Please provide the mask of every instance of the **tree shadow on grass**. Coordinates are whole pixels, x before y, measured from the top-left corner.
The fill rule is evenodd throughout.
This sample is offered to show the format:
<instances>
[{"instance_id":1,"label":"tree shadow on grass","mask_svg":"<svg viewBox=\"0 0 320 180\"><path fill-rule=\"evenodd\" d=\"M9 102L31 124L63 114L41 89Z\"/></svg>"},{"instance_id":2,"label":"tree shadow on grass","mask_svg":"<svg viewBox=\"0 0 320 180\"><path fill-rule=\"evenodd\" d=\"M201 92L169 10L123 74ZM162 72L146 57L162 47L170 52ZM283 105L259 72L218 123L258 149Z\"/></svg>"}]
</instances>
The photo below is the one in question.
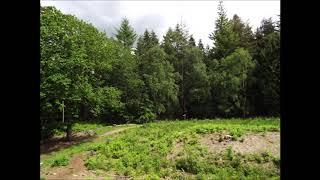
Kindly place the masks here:
<instances>
[{"instance_id":1,"label":"tree shadow on grass","mask_svg":"<svg viewBox=\"0 0 320 180\"><path fill-rule=\"evenodd\" d=\"M71 141L69 141L65 138L67 137L56 137L46 141L47 142L43 142L40 146L40 154L48 154L52 152L61 150L71 146L76 145L87 142L91 141L97 137L97 136L84 135L80 133L76 133L78 134L73 135Z\"/></svg>"}]
</instances>

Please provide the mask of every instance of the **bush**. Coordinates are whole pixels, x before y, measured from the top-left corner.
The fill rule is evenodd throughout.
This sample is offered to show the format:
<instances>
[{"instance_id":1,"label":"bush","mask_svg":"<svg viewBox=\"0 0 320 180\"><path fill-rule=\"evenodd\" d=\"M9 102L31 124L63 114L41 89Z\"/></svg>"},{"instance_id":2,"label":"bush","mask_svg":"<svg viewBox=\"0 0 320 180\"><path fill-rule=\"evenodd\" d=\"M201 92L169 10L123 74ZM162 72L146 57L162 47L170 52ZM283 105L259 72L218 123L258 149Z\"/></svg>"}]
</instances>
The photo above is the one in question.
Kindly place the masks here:
<instances>
[{"instance_id":1,"label":"bush","mask_svg":"<svg viewBox=\"0 0 320 180\"><path fill-rule=\"evenodd\" d=\"M152 111L150 108L145 108L143 107L138 118L138 123L144 123L152 121L156 119L156 114L153 112Z\"/></svg>"},{"instance_id":2,"label":"bush","mask_svg":"<svg viewBox=\"0 0 320 180\"><path fill-rule=\"evenodd\" d=\"M273 158L272 161L277 168L280 168L280 158Z\"/></svg>"},{"instance_id":3,"label":"bush","mask_svg":"<svg viewBox=\"0 0 320 180\"><path fill-rule=\"evenodd\" d=\"M44 140L48 139L52 137L56 134L58 133L56 132L60 132L64 131L64 127L62 123L60 122L54 121L49 122L48 124L40 126L40 140Z\"/></svg>"},{"instance_id":4,"label":"bush","mask_svg":"<svg viewBox=\"0 0 320 180\"><path fill-rule=\"evenodd\" d=\"M230 164L233 168L237 168L241 166L241 159L238 157L234 158L233 159L230 163Z\"/></svg>"},{"instance_id":5,"label":"bush","mask_svg":"<svg viewBox=\"0 0 320 180\"><path fill-rule=\"evenodd\" d=\"M146 180L158 180L161 178L157 175L152 173L153 174L149 174L146 178Z\"/></svg>"},{"instance_id":6,"label":"bush","mask_svg":"<svg viewBox=\"0 0 320 180\"><path fill-rule=\"evenodd\" d=\"M198 167L199 167L198 163L198 159L194 157L190 156L183 158L177 160L176 164L176 168L180 170L184 170L183 171L195 174L199 173L198 172Z\"/></svg>"},{"instance_id":7,"label":"bush","mask_svg":"<svg viewBox=\"0 0 320 180\"><path fill-rule=\"evenodd\" d=\"M272 160L272 155L268 152L265 152L261 153L261 155L264 163L265 162L270 162L268 161Z\"/></svg>"},{"instance_id":8,"label":"bush","mask_svg":"<svg viewBox=\"0 0 320 180\"><path fill-rule=\"evenodd\" d=\"M232 148L229 146L226 150L226 156L228 160L233 160L234 155L233 152Z\"/></svg>"},{"instance_id":9,"label":"bush","mask_svg":"<svg viewBox=\"0 0 320 180\"><path fill-rule=\"evenodd\" d=\"M69 163L69 158L68 158L65 156L61 156L53 160L52 165L51 163L51 167L62 166L67 166Z\"/></svg>"},{"instance_id":10,"label":"bush","mask_svg":"<svg viewBox=\"0 0 320 180\"><path fill-rule=\"evenodd\" d=\"M108 169L108 166L105 166L104 161L105 157L102 155L99 155L91 157L86 160L85 165L89 170L100 169Z\"/></svg>"}]
</instances>

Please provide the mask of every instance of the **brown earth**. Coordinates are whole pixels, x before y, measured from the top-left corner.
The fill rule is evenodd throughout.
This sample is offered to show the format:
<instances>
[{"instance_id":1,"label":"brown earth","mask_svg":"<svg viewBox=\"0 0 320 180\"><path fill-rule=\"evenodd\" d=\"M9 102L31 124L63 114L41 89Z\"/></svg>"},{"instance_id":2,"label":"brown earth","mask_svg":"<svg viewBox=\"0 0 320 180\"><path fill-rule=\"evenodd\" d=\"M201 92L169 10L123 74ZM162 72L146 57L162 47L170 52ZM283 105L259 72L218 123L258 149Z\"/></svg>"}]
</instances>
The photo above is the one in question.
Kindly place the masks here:
<instances>
[{"instance_id":1,"label":"brown earth","mask_svg":"<svg viewBox=\"0 0 320 180\"><path fill-rule=\"evenodd\" d=\"M232 141L231 139L225 138L223 137L227 137L230 136L226 133L225 132L221 133L206 134L200 139L200 143L205 146L208 147L209 151L217 153L226 150L230 145L234 151L243 154L260 153L268 151L269 152L273 155L277 157L280 157L280 132L273 132L259 133L253 134L255 133L250 133L243 135L242 140L243 138L243 142L240 141L241 137L236 141ZM220 140L222 142L219 142L219 138Z\"/></svg>"},{"instance_id":2,"label":"brown earth","mask_svg":"<svg viewBox=\"0 0 320 180\"><path fill-rule=\"evenodd\" d=\"M183 142L176 142L176 144L175 142L171 152L169 154L168 152L167 159L172 160L176 158L181 151L182 153L184 144Z\"/></svg>"},{"instance_id":3,"label":"brown earth","mask_svg":"<svg viewBox=\"0 0 320 180\"><path fill-rule=\"evenodd\" d=\"M60 167L52 168L49 173L48 171L44 176L45 178L49 180L50 179L80 179L85 177L92 176L93 174L87 170L84 164L84 162L83 160L85 155L83 154L75 154L70 161L69 165L64 167Z\"/></svg>"},{"instance_id":4,"label":"brown earth","mask_svg":"<svg viewBox=\"0 0 320 180\"><path fill-rule=\"evenodd\" d=\"M84 179L105 180L107 176L110 179L122 180L123 179L130 179L129 177L114 175L116 174L110 174L102 172L98 172L101 173L98 175L97 171L91 171L86 169L84 160L88 154L82 153L73 156L70 162L67 166L51 168L50 171L41 174L41 177L45 177L46 180L79 180Z\"/></svg>"}]
</instances>

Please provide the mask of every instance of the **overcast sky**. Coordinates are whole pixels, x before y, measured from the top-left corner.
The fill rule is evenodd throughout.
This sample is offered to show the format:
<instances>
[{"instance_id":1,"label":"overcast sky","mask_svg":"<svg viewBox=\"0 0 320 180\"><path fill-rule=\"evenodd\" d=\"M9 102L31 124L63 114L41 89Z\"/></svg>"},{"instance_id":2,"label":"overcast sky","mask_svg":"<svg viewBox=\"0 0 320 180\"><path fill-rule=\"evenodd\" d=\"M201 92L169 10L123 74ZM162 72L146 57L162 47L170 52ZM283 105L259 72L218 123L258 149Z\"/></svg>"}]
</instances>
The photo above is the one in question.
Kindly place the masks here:
<instances>
[{"instance_id":1,"label":"overcast sky","mask_svg":"<svg viewBox=\"0 0 320 180\"><path fill-rule=\"evenodd\" d=\"M66 14L72 14L79 18L91 23L100 30L106 32L108 36L112 36L115 31L115 28L118 27L123 17L127 17L130 23L139 35L143 34L145 29L154 30L161 40L163 36L169 27L173 27L182 20L182 21L187 27L190 35L192 33L197 42L200 38L206 46L206 44L212 45L212 41L208 37L211 32L213 32L215 26L214 23L217 16L217 7L218 1L83 1L65 1L67 0L59 1L41 0L41 6L54 6ZM280 15L280 0L258 1L223 1L226 10L228 18L232 18L233 14L238 14L243 21L247 22L252 26L254 31L259 26L262 19L272 17L274 21L278 19L277 15Z\"/></svg>"}]
</instances>

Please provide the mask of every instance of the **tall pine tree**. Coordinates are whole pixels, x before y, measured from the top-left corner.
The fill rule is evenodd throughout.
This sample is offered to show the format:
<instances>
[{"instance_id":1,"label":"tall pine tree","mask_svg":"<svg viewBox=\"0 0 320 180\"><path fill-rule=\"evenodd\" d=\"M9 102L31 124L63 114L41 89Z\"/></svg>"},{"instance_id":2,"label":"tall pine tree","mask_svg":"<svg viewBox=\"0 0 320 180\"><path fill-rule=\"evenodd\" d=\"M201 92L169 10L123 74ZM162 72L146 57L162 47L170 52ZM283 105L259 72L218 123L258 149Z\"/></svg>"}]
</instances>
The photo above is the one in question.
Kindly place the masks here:
<instances>
[{"instance_id":1,"label":"tall pine tree","mask_svg":"<svg viewBox=\"0 0 320 180\"><path fill-rule=\"evenodd\" d=\"M128 48L132 48L134 43L135 43L137 36L137 35L132 27L130 26L129 21L127 18L124 18L122 21L119 29L116 29L116 32L115 36L120 43L124 45L124 46Z\"/></svg>"}]
</instances>

